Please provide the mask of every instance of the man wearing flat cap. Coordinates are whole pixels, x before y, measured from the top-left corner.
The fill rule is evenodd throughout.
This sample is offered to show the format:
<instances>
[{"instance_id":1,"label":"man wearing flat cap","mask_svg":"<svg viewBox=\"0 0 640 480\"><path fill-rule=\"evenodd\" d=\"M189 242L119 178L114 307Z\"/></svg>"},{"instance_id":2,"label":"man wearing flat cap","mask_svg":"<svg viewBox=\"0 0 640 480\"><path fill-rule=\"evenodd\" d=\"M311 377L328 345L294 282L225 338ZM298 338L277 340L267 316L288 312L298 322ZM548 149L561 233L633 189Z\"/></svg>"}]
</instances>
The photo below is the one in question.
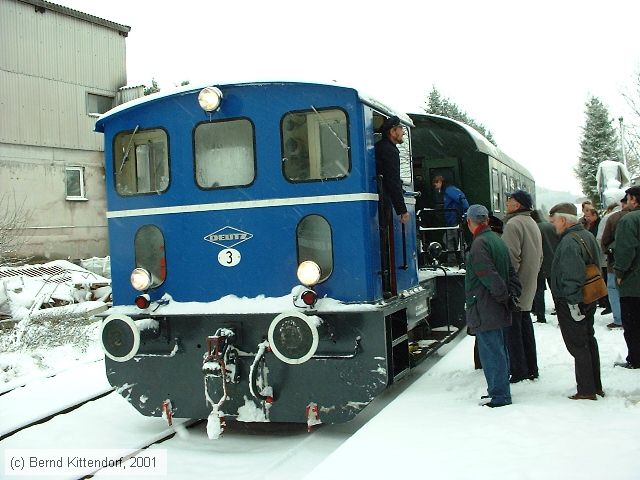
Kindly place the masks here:
<instances>
[{"instance_id":1,"label":"man wearing flat cap","mask_svg":"<svg viewBox=\"0 0 640 480\"><path fill-rule=\"evenodd\" d=\"M470 333L476 336L481 363L488 387L487 395L482 397L482 404L491 407L500 407L512 403L509 381L509 356L505 329L511 324L510 306L510 297L520 295L520 284L510 261L508 249L502 239L489 227L489 213L485 206L475 204L467 209L467 225L473 236L473 240L466 260L465 291L466 318Z\"/></svg>"},{"instance_id":2,"label":"man wearing flat cap","mask_svg":"<svg viewBox=\"0 0 640 480\"><path fill-rule=\"evenodd\" d=\"M585 267L589 264L600 265L600 251L595 237L588 232L578 220L576 205L569 203L562 203L554 206L549 213L551 221L561 238L552 263L550 286L556 308L558 322L565 345L570 354L574 357L577 392L568 398L575 400L597 400L597 395L604 397L604 392L601 384L599 350L594 334L594 317L596 302L584 305L582 291L585 280Z\"/></svg>"},{"instance_id":3,"label":"man wearing flat cap","mask_svg":"<svg viewBox=\"0 0 640 480\"><path fill-rule=\"evenodd\" d=\"M542 265L543 255L542 237L540 230L531 215L533 206L532 198L530 194L522 190L517 190L507 196L505 223L502 238L507 246L512 264L517 274L522 287L522 293L520 297L520 311L512 311L512 325L508 333L510 359L511 383L516 383L526 379L532 380L538 377L537 355L534 331L530 314L538 283L538 274Z\"/></svg>"},{"instance_id":4,"label":"man wearing flat cap","mask_svg":"<svg viewBox=\"0 0 640 480\"><path fill-rule=\"evenodd\" d=\"M399 151L396 145L403 143L404 129L398 117L392 116L384 120L380 130L382 134L382 139L375 144L375 153L377 173L383 176L383 190L386 198L400 218L401 223L406 224L410 218L404 201L402 182L400 176L400 160Z\"/></svg>"}]
</instances>

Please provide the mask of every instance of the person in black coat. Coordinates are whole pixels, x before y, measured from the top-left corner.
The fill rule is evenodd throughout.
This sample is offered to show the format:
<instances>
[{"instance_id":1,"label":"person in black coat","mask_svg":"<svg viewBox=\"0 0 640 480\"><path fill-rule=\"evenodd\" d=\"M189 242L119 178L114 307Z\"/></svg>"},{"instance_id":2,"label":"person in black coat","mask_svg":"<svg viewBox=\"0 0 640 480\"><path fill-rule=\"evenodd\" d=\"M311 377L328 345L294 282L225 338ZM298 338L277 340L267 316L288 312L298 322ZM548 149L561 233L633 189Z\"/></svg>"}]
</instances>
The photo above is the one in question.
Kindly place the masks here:
<instances>
[{"instance_id":1,"label":"person in black coat","mask_svg":"<svg viewBox=\"0 0 640 480\"><path fill-rule=\"evenodd\" d=\"M404 200L401 177L400 179L400 158L398 149L396 145L403 143L404 139L404 129L396 115L385 119L381 127L382 139L375 144L375 153L377 173L383 176L383 191L388 205L389 201L398 216L399 214L401 223L406 224L409 220L409 215Z\"/></svg>"}]
</instances>

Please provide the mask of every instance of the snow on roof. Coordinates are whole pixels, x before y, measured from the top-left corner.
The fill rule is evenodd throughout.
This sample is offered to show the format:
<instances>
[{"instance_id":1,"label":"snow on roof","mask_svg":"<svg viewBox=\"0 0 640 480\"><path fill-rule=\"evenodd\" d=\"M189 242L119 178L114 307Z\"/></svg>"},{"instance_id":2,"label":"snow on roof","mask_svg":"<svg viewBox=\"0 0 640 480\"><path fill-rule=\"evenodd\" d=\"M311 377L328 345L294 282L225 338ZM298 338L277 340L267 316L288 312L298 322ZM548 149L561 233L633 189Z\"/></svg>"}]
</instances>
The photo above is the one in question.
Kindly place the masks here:
<instances>
[{"instance_id":1,"label":"snow on roof","mask_svg":"<svg viewBox=\"0 0 640 480\"><path fill-rule=\"evenodd\" d=\"M130 31L131 27L124 25L99 17L82 12L68 7L43 0L20 0L19 1L32 5L37 9L46 9L65 15L89 22L93 24L103 26L119 32L126 37Z\"/></svg>"},{"instance_id":2,"label":"snow on roof","mask_svg":"<svg viewBox=\"0 0 640 480\"><path fill-rule=\"evenodd\" d=\"M56 260L44 264L28 265L17 267L0 267L0 278L27 277L44 279L49 282L58 283L62 283L69 282L76 285L91 284L111 284L110 280L102 276L98 275L70 262L63 260Z\"/></svg>"},{"instance_id":3,"label":"snow on roof","mask_svg":"<svg viewBox=\"0 0 640 480\"><path fill-rule=\"evenodd\" d=\"M155 101L172 96L176 96L193 93L207 87L213 86L224 87L236 85L290 84L324 85L352 89L357 92L362 102L381 111L389 116L394 115L398 116L402 122L410 126L414 126L408 115L401 111L390 107L376 99L364 93L359 89L351 85L330 81L317 81L285 80L255 81L234 81L212 82L180 86L164 90L159 92L135 99L117 106L101 115L96 123L96 131L102 131L101 123L106 119L125 110L147 103Z\"/></svg>"}]
</instances>

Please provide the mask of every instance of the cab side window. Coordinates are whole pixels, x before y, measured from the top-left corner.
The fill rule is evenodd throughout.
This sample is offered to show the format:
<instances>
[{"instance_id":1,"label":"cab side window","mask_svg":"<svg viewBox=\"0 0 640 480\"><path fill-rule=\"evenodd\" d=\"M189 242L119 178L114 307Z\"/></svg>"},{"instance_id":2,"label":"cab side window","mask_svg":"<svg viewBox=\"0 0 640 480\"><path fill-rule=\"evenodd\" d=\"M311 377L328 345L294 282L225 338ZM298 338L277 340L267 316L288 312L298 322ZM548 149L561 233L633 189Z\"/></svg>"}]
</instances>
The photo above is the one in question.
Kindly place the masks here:
<instances>
[{"instance_id":1,"label":"cab side window","mask_svg":"<svg viewBox=\"0 0 640 480\"><path fill-rule=\"evenodd\" d=\"M339 109L314 109L310 111L286 113L281 122L281 132L283 160L283 173L286 179L293 182L316 181L345 178L348 174L350 169L350 153L348 119L345 112Z\"/></svg>"}]
</instances>

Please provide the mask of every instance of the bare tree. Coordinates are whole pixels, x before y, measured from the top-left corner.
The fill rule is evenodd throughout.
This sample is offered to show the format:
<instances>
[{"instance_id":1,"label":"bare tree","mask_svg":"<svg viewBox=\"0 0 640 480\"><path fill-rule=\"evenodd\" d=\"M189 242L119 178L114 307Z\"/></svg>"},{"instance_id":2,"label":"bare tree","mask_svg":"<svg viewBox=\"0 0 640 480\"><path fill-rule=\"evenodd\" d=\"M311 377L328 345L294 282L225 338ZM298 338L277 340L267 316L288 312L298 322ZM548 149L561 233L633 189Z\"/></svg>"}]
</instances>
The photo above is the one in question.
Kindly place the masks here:
<instances>
[{"instance_id":1,"label":"bare tree","mask_svg":"<svg viewBox=\"0 0 640 480\"><path fill-rule=\"evenodd\" d=\"M26 242L27 238L25 234L31 213L25 208L24 201L21 203L17 201L14 194L4 194L0 196L0 266L13 265L20 262L24 257L20 259L18 253Z\"/></svg>"},{"instance_id":2,"label":"bare tree","mask_svg":"<svg viewBox=\"0 0 640 480\"><path fill-rule=\"evenodd\" d=\"M640 175L640 67L634 76L632 84L623 95L632 113L632 119L624 119L624 126L623 139L628 169L634 177Z\"/></svg>"}]
</instances>

